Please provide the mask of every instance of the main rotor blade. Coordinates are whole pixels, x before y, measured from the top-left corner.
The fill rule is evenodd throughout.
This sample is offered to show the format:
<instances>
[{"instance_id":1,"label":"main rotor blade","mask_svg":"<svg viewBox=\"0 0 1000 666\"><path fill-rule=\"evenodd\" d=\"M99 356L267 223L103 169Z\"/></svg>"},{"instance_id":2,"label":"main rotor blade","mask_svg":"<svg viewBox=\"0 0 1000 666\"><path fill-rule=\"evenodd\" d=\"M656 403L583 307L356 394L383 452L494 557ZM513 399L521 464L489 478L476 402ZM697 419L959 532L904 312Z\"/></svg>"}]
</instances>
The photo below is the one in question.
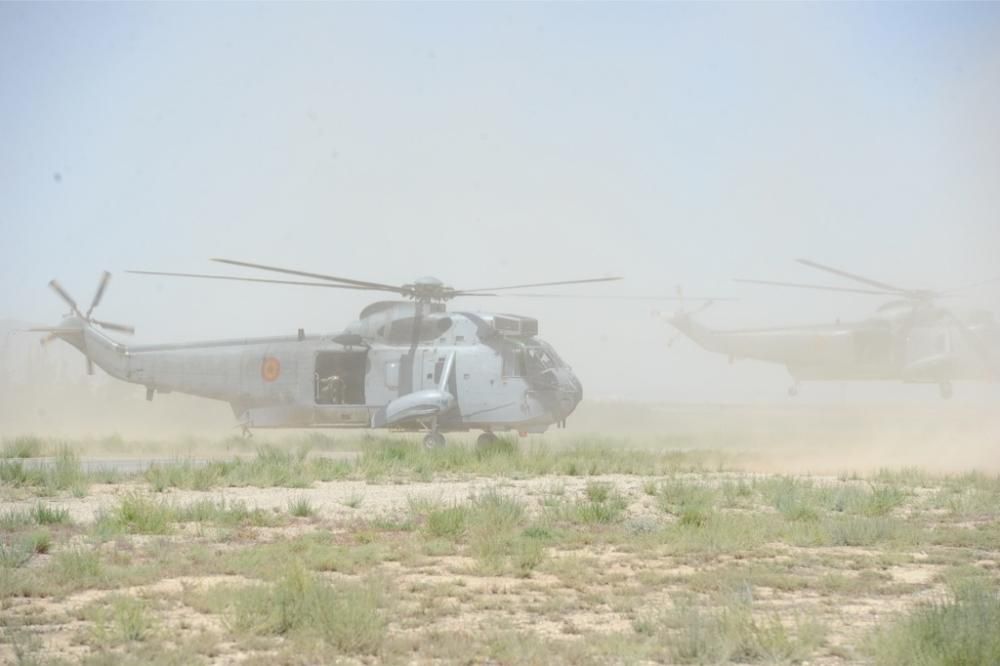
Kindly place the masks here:
<instances>
[{"instance_id":1,"label":"main rotor blade","mask_svg":"<svg viewBox=\"0 0 1000 666\"><path fill-rule=\"evenodd\" d=\"M798 263L842 277L884 290L904 294L910 294L919 290L914 290L906 289L880 282L806 259L796 259Z\"/></svg>"},{"instance_id":2,"label":"main rotor blade","mask_svg":"<svg viewBox=\"0 0 1000 666\"><path fill-rule=\"evenodd\" d=\"M946 290L940 293L947 295L959 293L968 290L992 284L1000 283L1000 277L986 280Z\"/></svg>"},{"instance_id":3,"label":"main rotor blade","mask_svg":"<svg viewBox=\"0 0 1000 666\"><path fill-rule=\"evenodd\" d=\"M234 260L219 258L210 259L215 262L256 269L336 282L372 289L376 289L398 293L403 291L401 287L387 284L343 278L323 274L313 273Z\"/></svg>"},{"instance_id":4,"label":"main rotor blade","mask_svg":"<svg viewBox=\"0 0 1000 666\"><path fill-rule=\"evenodd\" d=\"M61 286L55 279L54 279L49 282L49 286L71 307L72 312L80 316L81 314L76 303L72 298Z\"/></svg>"},{"instance_id":5,"label":"main rotor blade","mask_svg":"<svg viewBox=\"0 0 1000 666\"><path fill-rule=\"evenodd\" d=\"M744 283L786 287L805 289L828 291L865 294L869 295L892 296L898 296L901 294L896 291L884 291L866 290L854 288L840 287L835 287L823 285L819 285L762 280L738 278L734 278L734 281Z\"/></svg>"},{"instance_id":6,"label":"main rotor blade","mask_svg":"<svg viewBox=\"0 0 1000 666\"><path fill-rule=\"evenodd\" d=\"M299 286L375 291L386 291L386 290L367 287L312 282L280 280L218 275L165 272L134 270L129 270L125 273L160 276L185 277L192 278L250 282L273 284L279 284ZM392 290L396 293L400 293L399 290Z\"/></svg>"},{"instance_id":7,"label":"main rotor blade","mask_svg":"<svg viewBox=\"0 0 1000 666\"><path fill-rule=\"evenodd\" d=\"M94 310L99 304L107 287L109 281L112 275L107 271L103 271L97 290L85 317L89 317Z\"/></svg>"},{"instance_id":8,"label":"main rotor blade","mask_svg":"<svg viewBox=\"0 0 1000 666\"><path fill-rule=\"evenodd\" d=\"M716 298L706 297L647 296L635 295L624 295L620 296L612 295L561 294L527 293L513 293L497 295L502 298L533 298L556 299L587 300L610 300L633 301L697 301L701 302L730 301L737 301L737 298L725 297ZM483 294L474 293L469 295L478 296Z\"/></svg>"},{"instance_id":9,"label":"main rotor blade","mask_svg":"<svg viewBox=\"0 0 1000 666\"><path fill-rule=\"evenodd\" d=\"M478 292L487 292L528 288L567 285L584 284L617 281L622 280L622 277L608 277L604 278L596 278L576 280L539 283L472 289L463 289L454 291L453 295L463 295L474 294Z\"/></svg>"},{"instance_id":10,"label":"main rotor blade","mask_svg":"<svg viewBox=\"0 0 1000 666\"><path fill-rule=\"evenodd\" d=\"M131 326L118 324L91 319L91 322L105 329L117 331L129 334L135 334L135 329Z\"/></svg>"}]
</instances>

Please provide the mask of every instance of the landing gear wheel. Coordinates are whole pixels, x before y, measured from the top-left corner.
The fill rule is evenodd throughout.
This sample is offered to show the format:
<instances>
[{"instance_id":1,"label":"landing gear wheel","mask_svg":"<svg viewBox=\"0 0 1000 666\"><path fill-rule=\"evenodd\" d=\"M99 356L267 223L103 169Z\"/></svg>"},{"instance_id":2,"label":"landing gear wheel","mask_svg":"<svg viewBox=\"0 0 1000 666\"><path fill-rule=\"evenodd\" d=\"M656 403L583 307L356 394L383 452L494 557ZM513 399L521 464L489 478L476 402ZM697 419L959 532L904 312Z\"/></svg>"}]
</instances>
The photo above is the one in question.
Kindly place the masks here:
<instances>
[{"instance_id":1,"label":"landing gear wheel","mask_svg":"<svg viewBox=\"0 0 1000 666\"><path fill-rule=\"evenodd\" d=\"M951 382L944 382L940 384L940 389L941 397L946 400L952 398L953 394L953 388Z\"/></svg>"},{"instance_id":2,"label":"landing gear wheel","mask_svg":"<svg viewBox=\"0 0 1000 666\"><path fill-rule=\"evenodd\" d=\"M424 438L423 443L425 448L429 450L436 448L440 448L444 446L446 442L445 437L438 432L430 432Z\"/></svg>"},{"instance_id":3,"label":"landing gear wheel","mask_svg":"<svg viewBox=\"0 0 1000 666\"><path fill-rule=\"evenodd\" d=\"M799 394L799 389L798 385L792 385L788 390L788 396L791 397L797 397Z\"/></svg>"},{"instance_id":4,"label":"landing gear wheel","mask_svg":"<svg viewBox=\"0 0 1000 666\"><path fill-rule=\"evenodd\" d=\"M494 433L486 431L479 435L476 442L476 448L480 450L487 448L496 442L498 438Z\"/></svg>"}]
</instances>

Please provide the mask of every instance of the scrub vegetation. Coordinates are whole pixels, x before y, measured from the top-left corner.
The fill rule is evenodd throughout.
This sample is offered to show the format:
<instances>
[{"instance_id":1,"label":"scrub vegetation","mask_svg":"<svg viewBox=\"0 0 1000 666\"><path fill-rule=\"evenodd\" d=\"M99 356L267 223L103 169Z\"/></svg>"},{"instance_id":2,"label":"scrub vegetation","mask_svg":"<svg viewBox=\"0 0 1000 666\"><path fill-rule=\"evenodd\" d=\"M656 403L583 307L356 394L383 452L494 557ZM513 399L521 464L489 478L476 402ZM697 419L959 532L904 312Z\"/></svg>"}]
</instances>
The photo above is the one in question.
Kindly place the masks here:
<instances>
[{"instance_id":1,"label":"scrub vegetation","mask_svg":"<svg viewBox=\"0 0 1000 666\"><path fill-rule=\"evenodd\" d=\"M1000 618L1000 477L983 473L943 474L913 467L817 476L759 472L759 458L708 450L664 451L611 439L477 447L462 440L428 452L415 439L363 437L350 455L322 440L231 446L223 458L164 461L144 470L96 478L86 470L72 443L22 439L3 449L56 454L45 466L5 456L0 524L0 661L48 663L207 663L246 660L250 663L473 661L520 663L962 664L1000 662L996 628Z\"/></svg>"}]
</instances>

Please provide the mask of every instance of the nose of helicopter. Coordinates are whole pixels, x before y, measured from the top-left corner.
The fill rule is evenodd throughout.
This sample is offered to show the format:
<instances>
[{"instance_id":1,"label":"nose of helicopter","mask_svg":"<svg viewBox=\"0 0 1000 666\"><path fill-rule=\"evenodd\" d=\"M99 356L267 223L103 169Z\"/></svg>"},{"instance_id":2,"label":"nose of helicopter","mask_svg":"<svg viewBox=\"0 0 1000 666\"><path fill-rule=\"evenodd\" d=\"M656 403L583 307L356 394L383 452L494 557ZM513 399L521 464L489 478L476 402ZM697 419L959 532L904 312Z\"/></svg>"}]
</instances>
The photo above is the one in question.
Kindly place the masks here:
<instances>
[{"instance_id":1,"label":"nose of helicopter","mask_svg":"<svg viewBox=\"0 0 1000 666\"><path fill-rule=\"evenodd\" d=\"M583 393L582 384L575 374L567 369L559 381L559 389L560 419L563 420L573 413L582 399Z\"/></svg>"}]
</instances>

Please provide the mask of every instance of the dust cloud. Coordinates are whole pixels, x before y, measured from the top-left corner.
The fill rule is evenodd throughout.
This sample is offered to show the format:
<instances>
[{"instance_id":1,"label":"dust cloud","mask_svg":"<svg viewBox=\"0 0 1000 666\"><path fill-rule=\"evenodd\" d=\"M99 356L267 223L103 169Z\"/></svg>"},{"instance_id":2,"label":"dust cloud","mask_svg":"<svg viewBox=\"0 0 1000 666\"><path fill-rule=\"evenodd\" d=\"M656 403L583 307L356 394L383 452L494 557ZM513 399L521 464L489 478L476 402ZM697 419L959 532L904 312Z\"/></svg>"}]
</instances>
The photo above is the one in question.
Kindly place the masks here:
<instances>
[{"instance_id":1,"label":"dust cloud","mask_svg":"<svg viewBox=\"0 0 1000 666\"><path fill-rule=\"evenodd\" d=\"M1000 415L989 405L952 403L921 405L864 403L821 405L809 404L700 405L594 402L586 404L570 428L571 437L584 433L610 435L623 445L645 448L688 450L712 450L733 454L729 463L745 471L814 474L871 473L879 470L913 467L936 473L1000 472Z\"/></svg>"},{"instance_id":2,"label":"dust cloud","mask_svg":"<svg viewBox=\"0 0 1000 666\"><path fill-rule=\"evenodd\" d=\"M236 431L228 405L172 394L145 401L143 389L85 375L83 358L60 342L42 349L13 322L56 323L67 308L45 286L56 277L82 305L89 302L101 269L115 275L95 316L137 327L136 344L341 331L379 294L130 275L128 269L235 274L207 261L221 256L398 285L430 273L456 289L622 275L622 283L554 290L601 299L465 298L448 303L454 310L511 312L539 319L541 333L582 379L585 400L559 440L593 435L632 445L733 450L760 456L760 466L795 472L914 465L949 471L998 471L997 382L956 382L954 400L944 404L935 385L842 381L806 384L795 401L784 396L792 381L782 364L729 360L680 336L661 317L698 309L699 303L661 300L674 295L735 297L696 315L701 324L721 329L871 321L892 295L825 293L733 283L735 277L862 287L793 263L804 256L907 289L946 289L998 277L1000 183L1000 6L866 5L508 4L76 5L0 3L0 113L0 318L8 320L0 346L0 433L74 437L224 437ZM946 301L962 317L975 310L1000 313L1000 289L993 283Z\"/></svg>"},{"instance_id":3,"label":"dust cloud","mask_svg":"<svg viewBox=\"0 0 1000 666\"><path fill-rule=\"evenodd\" d=\"M677 451L706 450L721 452L724 464L735 469L758 472L832 474L875 472L883 468L917 467L931 472L952 473L974 472L1000 473L1000 414L992 405L974 401L937 402L920 404L875 402L804 404L789 401L750 404L668 403L593 399L584 401L569 421L566 431L554 429L523 444L542 442L551 446L593 445ZM101 454L101 440L110 439L114 454L142 457L144 450L177 455L203 455L222 440L240 434L228 404L175 393L157 396L148 403L143 387L117 382L99 371L91 377L85 374L82 356L62 343L41 349L33 336L13 332L8 321L7 342L0 357L5 371L0 376L0 439L29 434L86 445L89 453ZM260 443L295 435L295 431L258 431L256 439ZM323 431L335 440L356 441L360 431ZM121 439L138 442L136 447L121 446Z\"/></svg>"}]
</instances>

